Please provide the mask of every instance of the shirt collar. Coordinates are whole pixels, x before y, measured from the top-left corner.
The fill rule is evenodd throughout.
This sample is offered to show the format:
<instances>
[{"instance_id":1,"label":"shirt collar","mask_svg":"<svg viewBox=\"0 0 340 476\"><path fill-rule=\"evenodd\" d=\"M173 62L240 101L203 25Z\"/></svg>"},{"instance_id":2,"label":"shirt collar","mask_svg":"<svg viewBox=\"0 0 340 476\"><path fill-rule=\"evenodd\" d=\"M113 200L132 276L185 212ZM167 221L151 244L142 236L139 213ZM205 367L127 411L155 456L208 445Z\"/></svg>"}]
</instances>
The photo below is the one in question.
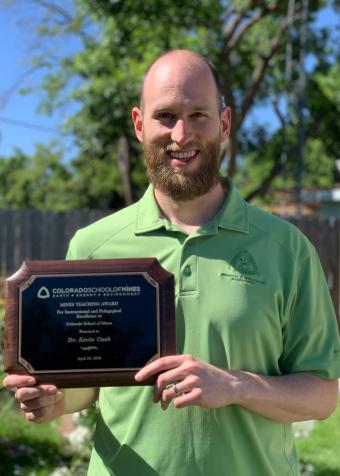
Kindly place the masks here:
<instances>
[{"instance_id":1,"label":"shirt collar","mask_svg":"<svg viewBox=\"0 0 340 476\"><path fill-rule=\"evenodd\" d=\"M249 233L249 227L248 208L247 204L242 198L233 182L229 179L222 179L222 182L227 192L227 197L221 209L211 221L202 227L205 231L217 232L218 227L229 230L245 233ZM135 234L142 234L162 228L166 228L166 220L161 213L154 197L153 186L150 184L144 195L138 203L135 224Z\"/></svg>"},{"instance_id":2,"label":"shirt collar","mask_svg":"<svg viewBox=\"0 0 340 476\"><path fill-rule=\"evenodd\" d=\"M223 178L223 183L228 193L225 201L221 209L218 213L215 218L218 222L218 226L225 229L236 231L244 233L249 233L249 227L248 206L244 199L241 196L237 188L230 178Z\"/></svg>"},{"instance_id":3,"label":"shirt collar","mask_svg":"<svg viewBox=\"0 0 340 476\"><path fill-rule=\"evenodd\" d=\"M141 234L158 229L165 227L164 217L161 213L154 196L153 190L153 186L150 184L145 193L138 203L137 206L137 211L135 223L135 234Z\"/></svg>"}]
</instances>

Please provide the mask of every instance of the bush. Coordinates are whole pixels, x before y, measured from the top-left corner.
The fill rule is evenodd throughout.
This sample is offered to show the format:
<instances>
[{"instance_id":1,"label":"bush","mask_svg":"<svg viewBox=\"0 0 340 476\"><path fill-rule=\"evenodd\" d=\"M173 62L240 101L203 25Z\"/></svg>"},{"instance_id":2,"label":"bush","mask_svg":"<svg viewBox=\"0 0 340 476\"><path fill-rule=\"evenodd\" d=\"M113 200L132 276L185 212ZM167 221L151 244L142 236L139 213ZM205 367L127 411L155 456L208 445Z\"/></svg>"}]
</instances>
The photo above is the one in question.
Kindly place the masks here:
<instances>
[{"instance_id":1,"label":"bush","mask_svg":"<svg viewBox=\"0 0 340 476\"><path fill-rule=\"evenodd\" d=\"M50 476L54 468L59 465L62 458L66 461L71 458L61 451L64 440L57 430L56 424L46 424L40 425L28 424L22 416L13 411L0 411L0 474L6 475L39 476Z\"/></svg>"},{"instance_id":2,"label":"bush","mask_svg":"<svg viewBox=\"0 0 340 476\"><path fill-rule=\"evenodd\" d=\"M316 422L314 427L308 437L297 440L297 446L299 459L305 468L310 468L309 473L306 472L301 474L309 474L316 476L340 476L340 454L339 450L340 434L340 404L337 409L327 420Z\"/></svg>"}]
</instances>

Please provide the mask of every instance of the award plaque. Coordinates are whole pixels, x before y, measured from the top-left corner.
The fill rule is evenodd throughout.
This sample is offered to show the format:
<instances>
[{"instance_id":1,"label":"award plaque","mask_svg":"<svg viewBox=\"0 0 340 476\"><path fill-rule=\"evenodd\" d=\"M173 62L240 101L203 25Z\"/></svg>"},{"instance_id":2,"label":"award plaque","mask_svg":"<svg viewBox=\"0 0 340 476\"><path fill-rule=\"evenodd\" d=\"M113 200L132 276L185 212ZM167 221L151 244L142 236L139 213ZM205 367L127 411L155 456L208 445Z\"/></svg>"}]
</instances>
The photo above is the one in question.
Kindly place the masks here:
<instances>
[{"instance_id":1,"label":"award plaque","mask_svg":"<svg viewBox=\"0 0 340 476\"><path fill-rule=\"evenodd\" d=\"M50 383L62 388L153 384L155 377L139 384L134 379L135 373L150 361L162 356L176 354L175 331L174 276L161 267L155 258L124 259L25 261L17 273L7 279L6 296L4 352L4 370L8 373L29 374L35 377L38 383Z\"/></svg>"}]
</instances>

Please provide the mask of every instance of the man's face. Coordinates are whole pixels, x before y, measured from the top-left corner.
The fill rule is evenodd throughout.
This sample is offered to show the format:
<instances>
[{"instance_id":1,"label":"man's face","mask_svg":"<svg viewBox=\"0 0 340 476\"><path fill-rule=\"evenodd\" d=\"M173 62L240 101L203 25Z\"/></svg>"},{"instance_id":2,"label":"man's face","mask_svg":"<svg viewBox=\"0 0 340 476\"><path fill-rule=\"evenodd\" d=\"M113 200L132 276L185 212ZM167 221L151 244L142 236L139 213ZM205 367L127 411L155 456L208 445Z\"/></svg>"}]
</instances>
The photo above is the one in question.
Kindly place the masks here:
<instances>
[{"instance_id":1,"label":"man's face","mask_svg":"<svg viewBox=\"0 0 340 476\"><path fill-rule=\"evenodd\" d=\"M164 63L149 72L144 85L143 104L142 111L134 107L133 116L137 136L143 145L148 177L157 189L177 201L186 201L207 193L219 179L220 151L221 141L227 137L229 130L230 116L226 117L225 112L220 113L218 104L216 87L210 72L206 66L188 67L187 61L172 62Z\"/></svg>"}]
</instances>

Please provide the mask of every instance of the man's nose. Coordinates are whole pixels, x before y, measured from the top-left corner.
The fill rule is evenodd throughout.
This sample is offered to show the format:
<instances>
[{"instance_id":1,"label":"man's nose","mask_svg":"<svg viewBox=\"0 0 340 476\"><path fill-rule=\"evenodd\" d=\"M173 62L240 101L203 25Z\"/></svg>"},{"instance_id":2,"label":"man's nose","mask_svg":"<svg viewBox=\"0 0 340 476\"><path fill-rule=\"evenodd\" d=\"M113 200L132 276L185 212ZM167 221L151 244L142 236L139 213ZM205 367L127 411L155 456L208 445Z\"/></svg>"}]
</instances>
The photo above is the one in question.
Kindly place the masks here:
<instances>
[{"instance_id":1,"label":"man's nose","mask_svg":"<svg viewBox=\"0 0 340 476\"><path fill-rule=\"evenodd\" d=\"M175 124L172 130L171 137L172 141L177 143L179 144L183 144L187 142L187 141L191 139L191 132L190 127L185 120L181 119L178 119Z\"/></svg>"}]
</instances>

